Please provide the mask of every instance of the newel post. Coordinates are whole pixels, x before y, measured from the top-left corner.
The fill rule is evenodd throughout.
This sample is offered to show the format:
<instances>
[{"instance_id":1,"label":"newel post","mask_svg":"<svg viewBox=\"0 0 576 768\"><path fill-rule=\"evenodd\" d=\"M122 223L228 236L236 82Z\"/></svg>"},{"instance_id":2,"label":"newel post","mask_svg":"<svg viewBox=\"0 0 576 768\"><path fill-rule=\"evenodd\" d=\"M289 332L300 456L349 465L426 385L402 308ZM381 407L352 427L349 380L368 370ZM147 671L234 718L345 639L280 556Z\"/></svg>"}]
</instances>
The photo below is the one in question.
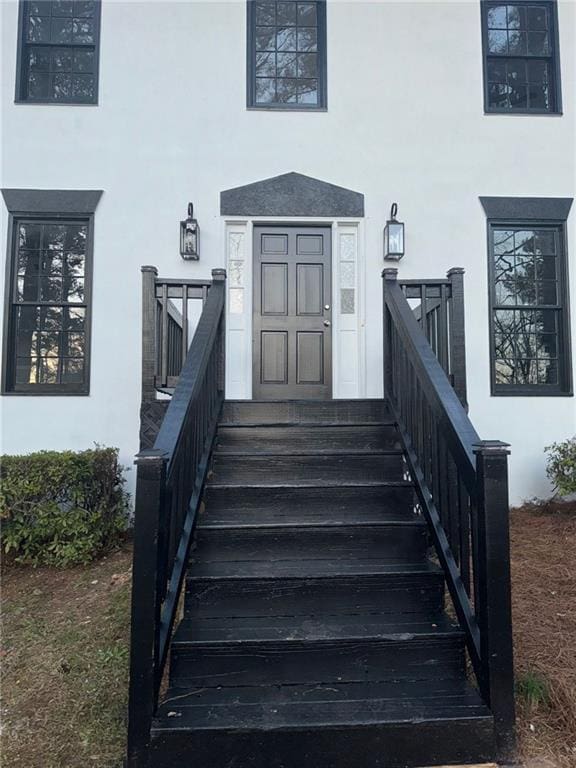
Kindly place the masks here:
<instances>
[{"instance_id":1,"label":"newel post","mask_svg":"<svg viewBox=\"0 0 576 768\"><path fill-rule=\"evenodd\" d=\"M383 357L384 387L384 397L387 398L391 397L393 393L393 387L392 364L393 366L391 343L391 332L389 311L387 305L387 295L389 287L397 284L398 269L387 267L382 271L383 285Z\"/></svg>"},{"instance_id":2,"label":"newel post","mask_svg":"<svg viewBox=\"0 0 576 768\"><path fill-rule=\"evenodd\" d=\"M212 275L213 286L219 286L223 294L223 306L221 319L219 328L218 353L219 357L218 364L218 391L224 393L225 387L225 368L226 348L225 350L226 330L225 321L226 313L225 309L226 305L226 298L225 285L227 274L225 269L222 268L212 269L211 275Z\"/></svg>"},{"instance_id":3,"label":"newel post","mask_svg":"<svg viewBox=\"0 0 576 768\"><path fill-rule=\"evenodd\" d=\"M156 341L157 304L155 293L156 281L158 272L155 266L143 266L141 270L142 274L142 403L153 401L156 397L155 382L156 366L157 362Z\"/></svg>"},{"instance_id":4,"label":"newel post","mask_svg":"<svg viewBox=\"0 0 576 768\"><path fill-rule=\"evenodd\" d=\"M468 411L466 380L465 318L464 297L464 268L454 267L448 271L447 276L451 284L450 331L450 349L451 363L452 385L464 408Z\"/></svg>"},{"instance_id":5,"label":"newel post","mask_svg":"<svg viewBox=\"0 0 576 768\"><path fill-rule=\"evenodd\" d=\"M515 752L515 718L510 558L508 483L508 444L498 441L483 441L473 447L476 458L478 533L478 578L477 615L481 639L482 691L494 716L498 758L502 761L511 760Z\"/></svg>"},{"instance_id":6,"label":"newel post","mask_svg":"<svg viewBox=\"0 0 576 768\"><path fill-rule=\"evenodd\" d=\"M166 490L166 456L158 450L150 449L139 453L136 458L137 478L134 521L131 620L129 701L128 706L128 747L127 764L129 768L146 768L149 758L150 730L156 704L158 648L157 638L160 620L161 599L158 580L160 526Z\"/></svg>"}]
</instances>

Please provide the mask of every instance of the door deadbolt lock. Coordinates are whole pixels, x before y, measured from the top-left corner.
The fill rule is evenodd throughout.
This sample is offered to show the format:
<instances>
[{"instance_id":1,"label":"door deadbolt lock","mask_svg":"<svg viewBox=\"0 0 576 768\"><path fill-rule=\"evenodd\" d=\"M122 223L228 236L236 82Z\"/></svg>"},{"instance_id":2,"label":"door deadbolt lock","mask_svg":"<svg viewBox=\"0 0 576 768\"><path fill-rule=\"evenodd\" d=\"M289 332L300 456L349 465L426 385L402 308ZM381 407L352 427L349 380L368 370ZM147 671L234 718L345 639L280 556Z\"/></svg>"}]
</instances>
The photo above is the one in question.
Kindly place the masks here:
<instances>
[{"instance_id":1,"label":"door deadbolt lock","mask_svg":"<svg viewBox=\"0 0 576 768\"><path fill-rule=\"evenodd\" d=\"M330 327L331 324L329 320L324 320L323 323L325 327Z\"/></svg>"},{"instance_id":2,"label":"door deadbolt lock","mask_svg":"<svg viewBox=\"0 0 576 768\"><path fill-rule=\"evenodd\" d=\"M324 307L325 310L330 310L330 305L328 304L327 303Z\"/></svg>"}]
</instances>

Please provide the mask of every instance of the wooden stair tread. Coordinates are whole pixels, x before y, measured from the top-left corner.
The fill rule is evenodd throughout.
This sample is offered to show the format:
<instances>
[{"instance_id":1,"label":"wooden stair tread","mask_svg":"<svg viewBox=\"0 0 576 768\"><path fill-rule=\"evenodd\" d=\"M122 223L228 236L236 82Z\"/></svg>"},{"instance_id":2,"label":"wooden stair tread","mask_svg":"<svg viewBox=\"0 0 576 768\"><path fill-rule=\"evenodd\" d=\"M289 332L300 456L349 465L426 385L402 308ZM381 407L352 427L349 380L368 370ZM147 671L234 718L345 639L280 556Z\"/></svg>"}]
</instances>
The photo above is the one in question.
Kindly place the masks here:
<instances>
[{"instance_id":1,"label":"wooden stair tread","mask_svg":"<svg viewBox=\"0 0 576 768\"><path fill-rule=\"evenodd\" d=\"M195 690L169 689L165 700L160 707L154 726L155 730L171 730L190 729L261 730L332 727L351 723L356 727L369 724L408 723L430 720L441 720L491 718L490 713L475 690L468 686L430 692L429 686L404 684L402 688L391 688L389 683L364 683L355 686L329 681L327 683L313 686L283 686L247 688L223 688L218 691L211 689L201 698L196 698Z\"/></svg>"},{"instance_id":2,"label":"wooden stair tread","mask_svg":"<svg viewBox=\"0 0 576 768\"><path fill-rule=\"evenodd\" d=\"M191 560L190 578L214 579L264 579L268 581L276 579L332 579L342 576L392 576L421 575L442 577L442 571L436 566L428 562L408 563L391 563L383 559L340 559L336 561L332 559L306 559L298 558L282 560L278 559L272 562L266 559L250 559L243 561L221 562L208 562L196 561L193 552Z\"/></svg>"},{"instance_id":3,"label":"wooden stair tread","mask_svg":"<svg viewBox=\"0 0 576 768\"><path fill-rule=\"evenodd\" d=\"M403 480L403 459L401 451L389 454L364 456L346 453L330 455L269 455L237 456L222 454L214 454L211 472L208 478L208 485L227 485L246 486L262 484L267 485L283 485L332 486L381 483L385 477L388 480Z\"/></svg>"},{"instance_id":4,"label":"wooden stair tread","mask_svg":"<svg viewBox=\"0 0 576 768\"><path fill-rule=\"evenodd\" d=\"M367 638L407 641L414 639L432 639L440 637L462 637L462 630L446 616L432 614L425 620L419 616L392 616L385 614L328 614L330 615L257 617L231 617L211 619L199 619L193 616L185 617L179 626L173 641L174 645L220 642L236 643L278 641L301 641L312 642L321 640Z\"/></svg>"},{"instance_id":5,"label":"wooden stair tread","mask_svg":"<svg viewBox=\"0 0 576 768\"><path fill-rule=\"evenodd\" d=\"M257 523L272 524L287 522L297 525L314 524L337 524L341 523L360 524L391 524L395 522L412 522L423 519L414 514L414 490L410 483L401 481L395 484L345 487L340 485L336 493L327 493L326 488L309 486L299 487L259 487L245 488L209 487L204 491L205 506L199 518L199 524L225 525L241 522L247 524Z\"/></svg>"},{"instance_id":6,"label":"wooden stair tread","mask_svg":"<svg viewBox=\"0 0 576 768\"><path fill-rule=\"evenodd\" d=\"M250 423L256 424L301 423L315 424L328 422L341 424L350 423L391 421L390 411L382 399L367 399L363 400L342 400L316 401L312 400L278 401L228 400L224 402L220 425Z\"/></svg>"},{"instance_id":7,"label":"wooden stair tread","mask_svg":"<svg viewBox=\"0 0 576 768\"><path fill-rule=\"evenodd\" d=\"M377 525L351 526L344 525L332 526L255 526L245 527L239 526L213 529L203 528L198 530L195 546L192 555L195 562L234 562L258 559L274 561L280 560L311 559L320 560L359 557L363 559L375 558L387 562L417 561L426 558L427 532L425 526L408 524L388 526Z\"/></svg>"},{"instance_id":8,"label":"wooden stair tread","mask_svg":"<svg viewBox=\"0 0 576 768\"><path fill-rule=\"evenodd\" d=\"M170 685L162 698L161 706L168 708L172 702L181 706L209 705L250 704L275 702L296 703L302 701L306 702L341 701L369 701L373 700L392 701L412 700L419 697L428 701L440 698L452 697L478 704L479 692L464 679L447 678L437 680L433 686L423 686L421 681L369 681L358 683L329 680L323 683L310 683L275 686L221 686L202 688Z\"/></svg>"},{"instance_id":9,"label":"wooden stair tread","mask_svg":"<svg viewBox=\"0 0 576 768\"><path fill-rule=\"evenodd\" d=\"M234 426L219 427L214 451L219 454L269 454L279 453L283 455L296 452L310 455L343 453L364 454L399 451L401 447L399 435L395 427L391 425L310 425L299 424L295 425Z\"/></svg>"}]
</instances>

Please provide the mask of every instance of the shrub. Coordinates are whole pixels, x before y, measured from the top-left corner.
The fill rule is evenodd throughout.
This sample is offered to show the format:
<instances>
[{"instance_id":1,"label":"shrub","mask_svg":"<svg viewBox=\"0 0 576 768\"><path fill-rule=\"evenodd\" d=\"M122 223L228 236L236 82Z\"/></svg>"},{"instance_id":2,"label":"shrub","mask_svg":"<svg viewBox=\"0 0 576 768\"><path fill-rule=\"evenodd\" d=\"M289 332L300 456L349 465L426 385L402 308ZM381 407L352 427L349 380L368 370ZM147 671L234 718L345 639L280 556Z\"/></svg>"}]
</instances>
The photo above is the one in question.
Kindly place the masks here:
<instances>
[{"instance_id":1,"label":"shrub","mask_svg":"<svg viewBox=\"0 0 576 768\"><path fill-rule=\"evenodd\" d=\"M563 442L553 444L544 449L548 452L547 463L547 475L553 483L555 492L563 496L567 496L576 492L576 436Z\"/></svg>"},{"instance_id":2,"label":"shrub","mask_svg":"<svg viewBox=\"0 0 576 768\"><path fill-rule=\"evenodd\" d=\"M549 684L542 674L537 671L529 670L519 675L516 679L516 692L519 699L525 703L530 709L535 709L541 706L548 706L550 703L550 693Z\"/></svg>"},{"instance_id":3,"label":"shrub","mask_svg":"<svg viewBox=\"0 0 576 768\"><path fill-rule=\"evenodd\" d=\"M35 565L42 564L64 567L88 563L108 548L118 543L126 529L128 517L128 497L124 489L123 469L118 462L118 449L96 447L92 450L77 452L44 451L27 455L2 457L0 468L0 517L2 521L2 546L6 552L13 552L17 562Z\"/></svg>"}]
</instances>

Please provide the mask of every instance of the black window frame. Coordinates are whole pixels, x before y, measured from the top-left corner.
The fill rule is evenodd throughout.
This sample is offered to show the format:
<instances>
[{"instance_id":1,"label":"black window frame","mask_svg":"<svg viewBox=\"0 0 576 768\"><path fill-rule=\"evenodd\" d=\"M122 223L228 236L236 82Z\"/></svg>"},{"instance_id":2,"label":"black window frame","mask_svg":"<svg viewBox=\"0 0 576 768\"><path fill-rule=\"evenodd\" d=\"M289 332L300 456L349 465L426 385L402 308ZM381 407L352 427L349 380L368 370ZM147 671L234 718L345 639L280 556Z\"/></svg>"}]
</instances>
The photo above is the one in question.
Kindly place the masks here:
<instances>
[{"instance_id":1,"label":"black window frame","mask_svg":"<svg viewBox=\"0 0 576 768\"><path fill-rule=\"evenodd\" d=\"M94 29L95 41L89 47L94 48L94 98L90 100L60 100L52 98L32 99L26 95L27 76L26 65L26 52L32 47L47 47L62 48L87 47L80 44L30 43L26 38L26 29L27 9L31 0L19 0L18 31L17 60L16 69L15 104L54 106L97 106L99 102L100 56L101 18L102 0L94 0L96 7L94 18Z\"/></svg>"},{"instance_id":2,"label":"black window frame","mask_svg":"<svg viewBox=\"0 0 576 768\"><path fill-rule=\"evenodd\" d=\"M6 280L5 285L1 389L2 395L17 396L86 396L90 395L93 290L94 234L95 211L102 191L78 191L2 190L9 213L7 236ZM14 307L18 306L16 295L18 240L19 225L23 222L60 223L81 223L87 225L84 278L84 301L69 305L86 308L84 332L85 336L84 379L82 383L50 384L17 384L16 379L16 336Z\"/></svg>"},{"instance_id":3,"label":"black window frame","mask_svg":"<svg viewBox=\"0 0 576 768\"><path fill-rule=\"evenodd\" d=\"M557 116L562 115L561 70L560 63L558 9L557 0L518 0L507 3L494 0L481 0L481 22L482 44L484 112L490 115L494 114L503 115L509 114L520 115ZM488 51L488 30L487 21L489 8L493 6L509 5L539 6L548 8L551 26L549 40L551 47L550 55L545 57L505 54L493 54ZM550 97L552 101L551 109L510 108L490 106L489 99L488 62L495 59L549 60L552 80L550 91Z\"/></svg>"},{"instance_id":4,"label":"black window frame","mask_svg":"<svg viewBox=\"0 0 576 768\"><path fill-rule=\"evenodd\" d=\"M260 103L256 101L256 0L247 0L247 42L246 46L247 66L247 109L259 111L320 112L327 111L327 34L326 11L326 0L310 0L316 4L317 10L318 98L317 104L275 102L271 103Z\"/></svg>"},{"instance_id":5,"label":"black window frame","mask_svg":"<svg viewBox=\"0 0 576 768\"><path fill-rule=\"evenodd\" d=\"M569 397L573 395L573 383L570 320L569 265L567 234L567 220L573 198L507 198L481 197L481 202L487 217L488 291L490 370L491 396ZM553 230L557 235L557 246L558 268L557 273L558 289L557 302L554 308L561 314L558 329L558 365L559 369L558 384L496 384L496 355L494 314L497 309L512 309L511 305L499 305L496 300L496 274L493 245L495 229L512 229ZM532 309L531 305L523 305L525 309Z\"/></svg>"}]
</instances>

